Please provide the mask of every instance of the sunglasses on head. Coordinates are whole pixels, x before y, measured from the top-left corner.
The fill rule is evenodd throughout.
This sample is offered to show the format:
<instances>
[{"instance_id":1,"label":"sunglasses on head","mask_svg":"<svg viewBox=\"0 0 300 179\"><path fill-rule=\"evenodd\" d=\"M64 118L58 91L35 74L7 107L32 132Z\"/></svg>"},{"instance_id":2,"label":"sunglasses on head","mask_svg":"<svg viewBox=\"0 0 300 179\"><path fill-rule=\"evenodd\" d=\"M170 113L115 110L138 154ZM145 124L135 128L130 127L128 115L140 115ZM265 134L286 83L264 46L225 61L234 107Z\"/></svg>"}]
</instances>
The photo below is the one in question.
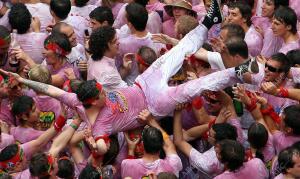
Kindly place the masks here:
<instances>
[{"instance_id":1,"label":"sunglasses on head","mask_svg":"<svg viewBox=\"0 0 300 179\"><path fill-rule=\"evenodd\" d=\"M278 69L269 65L267 63L265 64L265 68L266 68L271 72L277 72L278 73L284 71L282 69Z\"/></svg>"}]
</instances>

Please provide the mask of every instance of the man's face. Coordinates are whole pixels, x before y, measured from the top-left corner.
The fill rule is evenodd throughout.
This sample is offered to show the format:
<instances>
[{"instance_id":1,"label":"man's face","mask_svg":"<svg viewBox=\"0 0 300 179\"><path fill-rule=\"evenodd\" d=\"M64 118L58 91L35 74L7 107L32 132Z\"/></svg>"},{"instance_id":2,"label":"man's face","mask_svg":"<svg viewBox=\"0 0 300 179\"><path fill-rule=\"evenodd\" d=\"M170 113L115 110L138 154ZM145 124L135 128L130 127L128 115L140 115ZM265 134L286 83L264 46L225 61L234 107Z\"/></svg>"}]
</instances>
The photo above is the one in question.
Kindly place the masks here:
<instances>
[{"instance_id":1,"label":"man's face","mask_svg":"<svg viewBox=\"0 0 300 179\"><path fill-rule=\"evenodd\" d=\"M271 59L267 61L265 65L265 72L264 81L269 82L276 82L283 73L282 71L281 73L281 63L277 61Z\"/></svg>"},{"instance_id":2,"label":"man's face","mask_svg":"<svg viewBox=\"0 0 300 179\"><path fill-rule=\"evenodd\" d=\"M69 26L62 26L61 28L61 32L67 36L70 42L72 47L78 46L77 45L76 37L73 27Z\"/></svg>"},{"instance_id":3,"label":"man's face","mask_svg":"<svg viewBox=\"0 0 300 179\"><path fill-rule=\"evenodd\" d=\"M222 29L220 32L220 39L224 42L227 40L228 30L226 29Z\"/></svg>"},{"instance_id":4,"label":"man's face","mask_svg":"<svg viewBox=\"0 0 300 179\"><path fill-rule=\"evenodd\" d=\"M93 31L98 28L102 26L101 23L96 20L91 18L90 21L89 26L90 24L90 27L92 30Z\"/></svg>"},{"instance_id":5,"label":"man's face","mask_svg":"<svg viewBox=\"0 0 300 179\"><path fill-rule=\"evenodd\" d=\"M187 14L188 11L186 9L179 7L173 7L172 10L175 20L176 20L180 17L184 15L188 15Z\"/></svg>"},{"instance_id":6,"label":"man's face","mask_svg":"<svg viewBox=\"0 0 300 179\"><path fill-rule=\"evenodd\" d=\"M282 37L290 30L290 26L287 26L282 22L277 19L274 18L272 22L272 24L271 28L273 32L274 35L277 36Z\"/></svg>"},{"instance_id":7,"label":"man's face","mask_svg":"<svg viewBox=\"0 0 300 179\"><path fill-rule=\"evenodd\" d=\"M242 26L246 21L242 16L242 15L239 9L237 8L230 8L229 11L228 22L231 23L235 24L240 25Z\"/></svg>"}]
</instances>

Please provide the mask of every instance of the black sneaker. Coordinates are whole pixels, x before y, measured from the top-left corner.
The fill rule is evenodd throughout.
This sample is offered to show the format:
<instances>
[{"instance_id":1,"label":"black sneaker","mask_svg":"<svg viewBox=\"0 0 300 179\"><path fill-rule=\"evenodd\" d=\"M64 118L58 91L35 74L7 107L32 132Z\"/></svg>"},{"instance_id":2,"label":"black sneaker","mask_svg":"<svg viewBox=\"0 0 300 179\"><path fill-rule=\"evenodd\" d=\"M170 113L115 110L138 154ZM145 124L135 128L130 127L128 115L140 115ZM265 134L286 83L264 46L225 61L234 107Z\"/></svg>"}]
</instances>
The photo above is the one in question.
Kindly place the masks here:
<instances>
[{"instance_id":1,"label":"black sneaker","mask_svg":"<svg viewBox=\"0 0 300 179\"><path fill-rule=\"evenodd\" d=\"M212 0L211 6L210 7L202 23L209 29L215 24L218 24L222 22L223 20L222 10L220 4L221 6L221 0Z\"/></svg>"},{"instance_id":2,"label":"black sneaker","mask_svg":"<svg viewBox=\"0 0 300 179\"><path fill-rule=\"evenodd\" d=\"M243 74L248 72L253 74L257 74L259 71L259 67L257 62L255 58L251 58L251 59L244 63L236 67L235 68L235 72L238 78L242 81L243 81Z\"/></svg>"}]
</instances>

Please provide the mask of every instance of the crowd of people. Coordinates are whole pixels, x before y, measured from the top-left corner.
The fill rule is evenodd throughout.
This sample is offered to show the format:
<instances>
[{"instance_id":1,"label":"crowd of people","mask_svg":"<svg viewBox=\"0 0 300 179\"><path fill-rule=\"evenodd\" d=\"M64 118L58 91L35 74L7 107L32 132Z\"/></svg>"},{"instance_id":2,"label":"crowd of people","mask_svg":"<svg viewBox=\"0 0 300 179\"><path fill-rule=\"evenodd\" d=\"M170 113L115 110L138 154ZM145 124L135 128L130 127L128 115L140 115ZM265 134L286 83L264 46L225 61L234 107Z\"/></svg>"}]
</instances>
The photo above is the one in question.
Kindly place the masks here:
<instances>
[{"instance_id":1,"label":"crowd of people","mask_svg":"<svg viewBox=\"0 0 300 179\"><path fill-rule=\"evenodd\" d=\"M300 178L300 39L300 0L73 0L0 0L0 179L38 179L62 178L67 179L177 179L295 179Z\"/></svg>"}]
</instances>

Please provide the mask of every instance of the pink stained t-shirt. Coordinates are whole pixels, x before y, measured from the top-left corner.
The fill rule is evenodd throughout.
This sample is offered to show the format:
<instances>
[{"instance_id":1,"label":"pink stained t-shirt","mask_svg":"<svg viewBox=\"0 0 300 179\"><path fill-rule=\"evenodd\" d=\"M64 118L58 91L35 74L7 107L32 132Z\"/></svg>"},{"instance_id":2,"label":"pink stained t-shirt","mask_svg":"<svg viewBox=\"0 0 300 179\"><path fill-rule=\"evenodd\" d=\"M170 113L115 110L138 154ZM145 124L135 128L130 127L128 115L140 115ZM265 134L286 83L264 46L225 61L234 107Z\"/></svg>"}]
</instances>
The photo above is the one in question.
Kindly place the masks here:
<instances>
[{"instance_id":1,"label":"pink stained t-shirt","mask_svg":"<svg viewBox=\"0 0 300 179\"><path fill-rule=\"evenodd\" d=\"M264 162L268 162L271 161L276 154L275 153L275 149L273 144L274 138L273 140L273 135L269 134L268 136L268 140L265 146L262 150L262 152L264 156Z\"/></svg>"},{"instance_id":2,"label":"pink stained t-shirt","mask_svg":"<svg viewBox=\"0 0 300 179\"><path fill-rule=\"evenodd\" d=\"M155 11L159 14L162 19L162 21L165 21L171 18L170 17L165 11L164 8L165 4L158 1L152 4L148 4L146 5L146 9L149 11Z\"/></svg>"},{"instance_id":3,"label":"pink stained t-shirt","mask_svg":"<svg viewBox=\"0 0 300 179\"><path fill-rule=\"evenodd\" d=\"M298 49L300 48L300 41L298 40L296 41L295 41L287 43L283 43L281 49L280 47L279 52L286 54L291 50Z\"/></svg>"},{"instance_id":4,"label":"pink stained t-shirt","mask_svg":"<svg viewBox=\"0 0 300 179\"><path fill-rule=\"evenodd\" d=\"M14 144L15 142L15 140L13 136L5 133L1 133L0 149L0 151L9 145Z\"/></svg>"},{"instance_id":5,"label":"pink stained t-shirt","mask_svg":"<svg viewBox=\"0 0 300 179\"><path fill-rule=\"evenodd\" d=\"M92 59L89 60L88 63L87 80L92 80L94 79L101 84L106 91L113 91L118 89L121 88L127 87L127 85L122 79L115 64L115 60L107 57L103 56L101 60L95 61Z\"/></svg>"},{"instance_id":6,"label":"pink stained t-shirt","mask_svg":"<svg viewBox=\"0 0 300 179\"><path fill-rule=\"evenodd\" d=\"M16 38L23 51L29 55L34 61L35 63L40 64L41 64L44 58L42 51L44 48L44 41L47 37L48 35L44 33L28 32L30 33L22 34L17 34Z\"/></svg>"},{"instance_id":7,"label":"pink stained t-shirt","mask_svg":"<svg viewBox=\"0 0 300 179\"><path fill-rule=\"evenodd\" d=\"M44 131L35 130L35 129L29 127L27 128L19 126L18 126L10 129L10 134L14 136L15 140L23 144L24 143L29 142L35 139L37 139L40 135L44 133Z\"/></svg>"},{"instance_id":8,"label":"pink stained t-shirt","mask_svg":"<svg viewBox=\"0 0 300 179\"><path fill-rule=\"evenodd\" d=\"M8 124L8 125L13 126L17 125L17 122L14 116L11 111L10 102L8 98L4 98L6 99L1 99L0 114L0 119Z\"/></svg>"},{"instance_id":9,"label":"pink stained t-shirt","mask_svg":"<svg viewBox=\"0 0 300 179\"><path fill-rule=\"evenodd\" d=\"M35 3L33 4L27 3L25 4L32 16L33 17L38 17L41 23L41 32L46 33L47 33L46 29L48 25L52 24L52 17L50 13L50 9L49 5L48 5L44 3Z\"/></svg>"},{"instance_id":10,"label":"pink stained t-shirt","mask_svg":"<svg viewBox=\"0 0 300 179\"><path fill-rule=\"evenodd\" d=\"M159 159L153 162L149 163L146 162L142 159L129 159L123 160L121 167L122 178L127 177L132 177L132 179L139 179L146 175L150 174L151 173L159 174L161 172L169 172L173 173L178 176L178 172L182 169L182 165L181 160L177 154L169 154L171 155L167 155L165 159Z\"/></svg>"},{"instance_id":11,"label":"pink stained t-shirt","mask_svg":"<svg viewBox=\"0 0 300 179\"><path fill-rule=\"evenodd\" d=\"M80 16L87 20L91 19L89 17L90 12L94 10L97 6L95 5L88 5L81 7L73 6L71 7L70 16Z\"/></svg>"},{"instance_id":12,"label":"pink stained t-shirt","mask_svg":"<svg viewBox=\"0 0 300 179\"><path fill-rule=\"evenodd\" d=\"M114 19L116 19L121 8L123 7L124 3L118 2L116 2L111 8L113 15ZM98 0L97 3L94 4L97 6L103 6L102 1L103 0Z\"/></svg>"},{"instance_id":13,"label":"pink stained t-shirt","mask_svg":"<svg viewBox=\"0 0 300 179\"><path fill-rule=\"evenodd\" d=\"M51 65L47 65L48 70L50 71L52 75L56 75L56 74L58 75L66 81L67 79L68 81L68 79L64 71L65 70L71 68L73 69L74 73L76 78L79 79L80 75L78 69L71 64L70 64L67 60L60 69L53 69L53 66ZM43 64L46 64L46 60L44 60Z\"/></svg>"},{"instance_id":14,"label":"pink stained t-shirt","mask_svg":"<svg viewBox=\"0 0 300 179\"><path fill-rule=\"evenodd\" d=\"M297 16L298 22L300 19L300 1L298 0L289 0L289 7L291 7L295 12Z\"/></svg>"},{"instance_id":15,"label":"pink stained t-shirt","mask_svg":"<svg viewBox=\"0 0 300 179\"><path fill-rule=\"evenodd\" d=\"M32 177L30 172L29 169L28 169L24 170L24 171L13 174L12 173L13 179L33 179L36 177Z\"/></svg>"},{"instance_id":16,"label":"pink stained t-shirt","mask_svg":"<svg viewBox=\"0 0 300 179\"><path fill-rule=\"evenodd\" d=\"M260 55L262 49L263 43L263 39L261 35L255 29L253 25L252 25L245 34L245 39L244 39L247 44L249 52L250 55L254 57Z\"/></svg>"},{"instance_id":17,"label":"pink stained t-shirt","mask_svg":"<svg viewBox=\"0 0 300 179\"><path fill-rule=\"evenodd\" d=\"M118 91L112 92L107 93L106 105L100 110L98 115L95 121L92 125L92 132L94 137L101 136L105 134L114 134L118 132L124 131L138 127L142 125L138 122L137 117L142 110L147 108L145 97L141 89L137 86L127 87L128 88L119 89ZM85 121L90 124L90 123L81 102L78 100L77 95L73 93L68 93L66 92L59 96L59 100L64 103L68 106L76 110L81 118Z\"/></svg>"},{"instance_id":18,"label":"pink stained t-shirt","mask_svg":"<svg viewBox=\"0 0 300 179\"><path fill-rule=\"evenodd\" d=\"M173 38L176 38L175 27L175 22L176 22L174 18L172 18L166 21L162 24L162 33L167 35Z\"/></svg>"},{"instance_id":19,"label":"pink stained t-shirt","mask_svg":"<svg viewBox=\"0 0 300 179\"><path fill-rule=\"evenodd\" d=\"M266 179L268 178L268 174L267 169L266 170L264 163L259 159L255 158L245 163L244 163L242 167L235 171L234 172L226 171L220 175L217 176L213 179L242 179L240 178L247 179Z\"/></svg>"},{"instance_id":20,"label":"pink stained t-shirt","mask_svg":"<svg viewBox=\"0 0 300 179\"><path fill-rule=\"evenodd\" d=\"M300 141L300 136L288 135L283 132L279 131L275 131L277 132L273 133L273 142L276 152L276 154L279 154L279 152L287 147L288 147L292 145L296 142Z\"/></svg>"}]
</instances>

